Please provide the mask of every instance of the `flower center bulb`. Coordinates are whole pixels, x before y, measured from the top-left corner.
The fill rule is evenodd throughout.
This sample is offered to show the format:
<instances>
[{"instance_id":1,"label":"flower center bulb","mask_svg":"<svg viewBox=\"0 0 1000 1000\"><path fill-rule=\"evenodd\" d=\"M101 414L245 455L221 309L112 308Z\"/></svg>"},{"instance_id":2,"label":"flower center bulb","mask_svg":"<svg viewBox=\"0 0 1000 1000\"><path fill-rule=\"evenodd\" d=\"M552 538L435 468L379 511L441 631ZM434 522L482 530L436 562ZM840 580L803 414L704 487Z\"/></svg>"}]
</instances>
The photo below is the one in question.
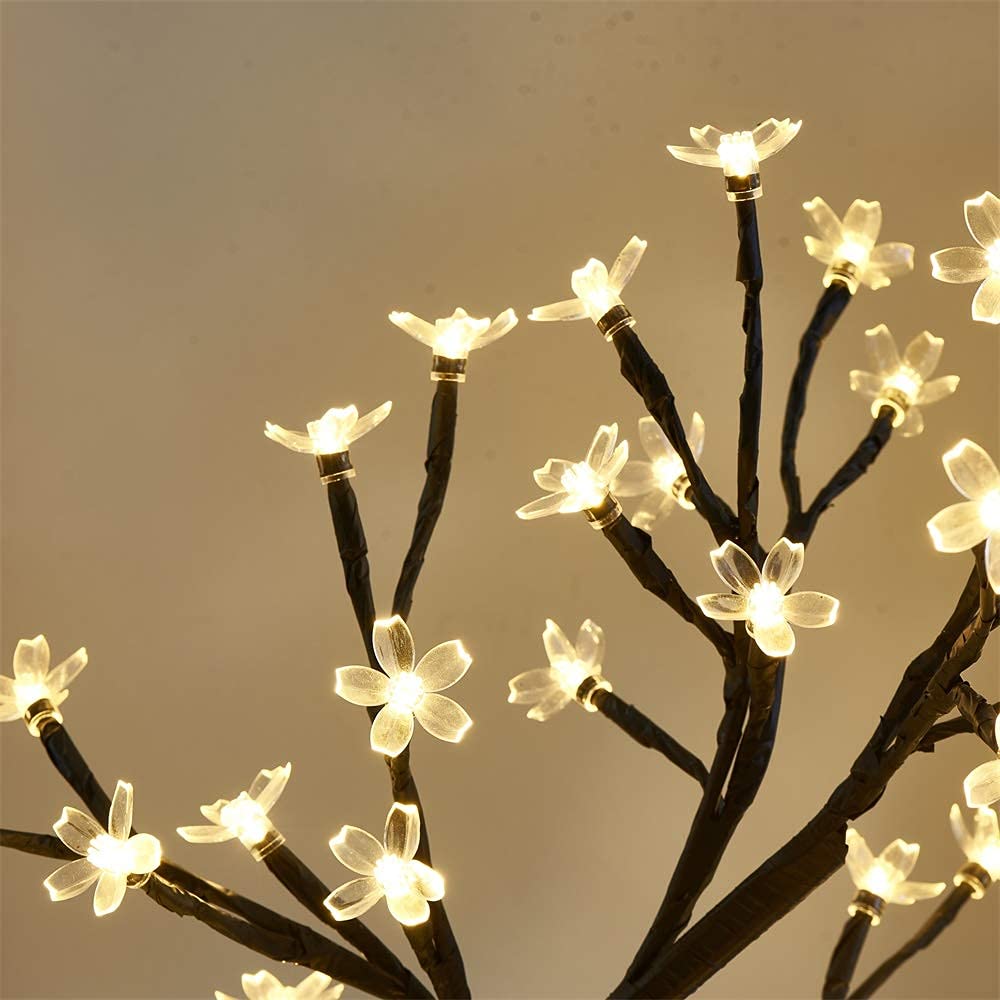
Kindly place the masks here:
<instances>
[{"instance_id":1,"label":"flower center bulb","mask_svg":"<svg viewBox=\"0 0 1000 1000\"><path fill-rule=\"evenodd\" d=\"M778 586L774 582L764 581L753 586L748 599L748 618L755 627L766 627L771 626L783 620L782 607L784 595Z\"/></svg>"},{"instance_id":2,"label":"flower center bulb","mask_svg":"<svg viewBox=\"0 0 1000 1000\"><path fill-rule=\"evenodd\" d=\"M1000 490L989 493L980 501L980 515L984 525L993 533L1000 532Z\"/></svg>"},{"instance_id":3,"label":"flower center bulb","mask_svg":"<svg viewBox=\"0 0 1000 1000\"><path fill-rule=\"evenodd\" d=\"M468 357L470 346L478 335L484 331L486 325L468 317L463 317L456 319L450 319L443 327L439 327L434 344L434 353L439 356L455 359L463 359Z\"/></svg>"},{"instance_id":4,"label":"flower center bulb","mask_svg":"<svg viewBox=\"0 0 1000 1000\"><path fill-rule=\"evenodd\" d=\"M988 264L994 274L1000 274L1000 240L996 240L986 251L986 256Z\"/></svg>"},{"instance_id":5,"label":"flower center bulb","mask_svg":"<svg viewBox=\"0 0 1000 1000\"><path fill-rule=\"evenodd\" d=\"M571 278L571 285L574 292L584 304L592 321L596 323L614 307L622 304L622 299L609 287L609 276L605 265L599 260L591 258L584 267L573 271Z\"/></svg>"},{"instance_id":6,"label":"flower center bulb","mask_svg":"<svg viewBox=\"0 0 1000 1000\"><path fill-rule=\"evenodd\" d=\"M983 847L976 852L976 856L973 860L989 872L992 879L1000 879L1000 843L993 842Z\"/></svg>"},{"instance_id":7,"label":"flower center bulb","mask_svg":"<svg viewBox=\"0 0 1000 1000\"><path fill-rule=\"evenodd\" d=\"M560 684L566 692L574 696L583 682L591 673L580 660L563 659L556 662L553 666L557 673Z\"/></svg>"},{"instance_id":8,"label":"flower center bulb","mask_svg":"<svg viewBox=\"0 0 1000 1000\"><path fill-rule=\"evenodd\" d=\"M891 874L881 862L877 861L864 876L864 889L881 898L887 898L894 882Z\"/></svg>"},{"instance_id":9,"label":"flower center bulb","mask_svg":"<svg viewBox=\"0 0 1000 1000\"><path fill-rule=\"evenodd\" d=\"M869 254L869 248L859 242L853 241L844 241L838 248L837 255L839 258L859 267L865 263Z\"/></svg>"},{"instance_id":10,"label":"flower center bulb","mask_svg":"<svg viewBox=\"0 0 1000 1000\"><path fill-rule=\"evenodd\" d=\"M411 891L412 885L412 879L409 864L398 856L386 854L375 864L374 876L388 897L396 897L404 895Z\"/></svg>"},{"instance_id":11,"label":"flower center bulb","mask_svg":"<svg viewBox=\"0 0 1000 1000\"><path fill-rule=\"evenodd\" d=\"M39 700L51 697L49 689L44 683L19 681L15 679L14 685L15 689L15 696L18 710L23 714L28 708Z\"/></svg>"},{"instance_id":12,"label":"flower center bulb","mask_svg":"<svg viewBox=\"0 0 1000 1000\"><path fill-rule=\"evenodd\" d=\"M726 176L746 177L759 171L759 164L756 149L751 132L746 131L723 135L717 151Z\"/></svg>"},{"instance_id":13,"label":"flower center bulb","mask_svg":"<svg viewBox=\"0 0 1000 1000\"><path fill-rule=\"evenodd\" d=\"M683 464L676 460L669 458L660 458L653 463L653 474L659 489L667 494L672 491L677 480L685 474Z\"/></svg>"},{"instance_id":14,"label":"flower center bulb","mask_svg":"<svg viewBox=\"0 0 1000 1000\"><path fill-rule=\"evenodd\" d=\"M563 475L560 480L564 490L585 509L593 509L601 504L607 494L607 484L602 481L586 461L573 464Z\"/></svg>"},{"instance_id":15,"label":"flower center bulb","mask_svg":"<svg viewBox=\"0 0 1000 1000\"><path fill-rule=\"evenodd\" d=\"M93 864L105 871L118 875L131 873L133 869L133 854L127 842L118 839L106 833L102 833L92 839L87 852L87 859Z\"/></svg>"},{"instance_id":16,"label":"flower center bulb","mask_svg":"<svg viewBox=\"0 0 1000 1000\"><path fill-rule=\"evenodd\" d=\"M904 397L910 406L914 403L922 385L922 379L917 373L907 366L903 365L884 382L884 389L892 390Z\"/></svg>"},{"instance_id":17,"label":"flower center bulb","mask_svg":"<svg viewBox=\"0 0 1000 1000\"><path fill-rule=\"evenodd\" d=\"M318 421L307 423L307 431L317 453L322 454L339 454L348 450L349 444L349 431L354 422L350 420L351 410L347 409L331 409Z\"/></svg>"},{"instance_id":18,"label":"flower center bulb","mask_svg":"<svg viewBox=\"0 0 1000 1000\"><path fill-rule=\"evenodd\" d=\"M388 703L397 708L413 712L419 704L424 694L423 683L413 672L403 672L390 680L388 691Z\"/></svg>"},{"instance_id":19,"label":"flower center bulb","mask_svg":"<svg viewBox=\"0 0 1000 1000\"><path fill-rule=\"evenodd\" d=\"M241 792L238 798L227 803L220 811L220 818L224 826L236 835L243 843L258 844L266 838L270 828L270 824L262 807L245 792Z\"/></svg>"}]
</instances>

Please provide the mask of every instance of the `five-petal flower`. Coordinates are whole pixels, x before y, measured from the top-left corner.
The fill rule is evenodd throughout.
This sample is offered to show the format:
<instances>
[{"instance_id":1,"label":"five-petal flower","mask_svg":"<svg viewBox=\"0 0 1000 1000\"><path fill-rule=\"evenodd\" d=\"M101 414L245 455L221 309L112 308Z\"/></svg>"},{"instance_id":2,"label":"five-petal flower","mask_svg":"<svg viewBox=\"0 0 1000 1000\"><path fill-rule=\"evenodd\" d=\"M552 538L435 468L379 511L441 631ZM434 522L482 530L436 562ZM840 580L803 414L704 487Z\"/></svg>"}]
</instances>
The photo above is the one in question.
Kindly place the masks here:
<instances>
[{"instance_id":1,"label":"five-petal flower","mask_svg":"<svg viewBox=\"0 0 1000 1000\"><path fill-rule=\"evenodd\" d=\"M978 766L969 773L964 780L963 785L967 804L972 808L989 806L1000 801L1000 749L996 758ZM995 742L1000 748L1000 716L995 724Z\"/></svg>"},{"instance_id":2,"label":"five-petal flower","mask_svg":"<svg viewBox=\"0 0 1000 1000\"><path fill-rule=\"evenodd\" d=\"M383 705L372 723L370 741L373 750L391 757L397 757L411 741L415 717L427 732L441 740L458 743L472 724L472 720L464 709L451 699L438 693L452 686L464 676L473 660L459 640L451 640L433 648L415 665L414 643L409 628L398 614L389 619L376 621L373 630L373 644L376 657L384 672L361 666L347 666L336 669L336 693L350 703L363 706Z\"/></svg>"},{"instance_id":3,"label":"five-petal flower","mask_svg":"<svg viewBox=\"0 0 1000 1000\"><path fill-rule=\"evenodd\" d=\"M810 256L828 265L823 278L824 287L829 287L835 280L844 283L853 295L861 282L873 290L891 285L891 279L912 270L914 247L906 243L892 242L875 246L882 221L882 211L879 201L854 200L841 221L822 198L815 197L803 204L819 236L804 236L806 248Z\"/></svg>"},{"instance_id":4,"label":"five-petal flower","mask_svg":"<svg viewBox=\"0 0 1000 1000\"><path fill-rule=\"evenodd\" d=\"M359 418L357 407L352 404L345 408L330 408L319 420L307 422L305 433L286 429L270 422L265 422L265 436L289 449L301 453L316 455L332 455L346 453L352 443L368 433L390 414L392 401L387 401L374 410Z\"/></svg>"},{"instance_id":5,"label":"five-petal flower","mask_svg":"<svg viewBox=\"0 0 1000 1000\"><path fill-rule=\"evenodd\" d=\"M416 805L395 802L388 813L382 845L369 833L353 826L344 826L329 843L332 852L343 865L362 876L335 889L324 901L336 920L347 920L360 916L384 896L391 914L402 924L411 927L425 922L429 915L428 902L443 899L445 892L444 880L434 869L415 859L420 837L420 817Z\"/></svg>"},{"instance_id":6,"label":"five-petal flower","mask_svg":"<svg viewBox=\"0 0 1000 1000\"><path fill-rule=\"evenodd\" d=\"M263 970L253 974L242 974L241 981L246 1000L339 1000L344 991L344 985L335 982L323 972L313 972L307 976L296 986L286 986L271 973ZM215 994L215 1000L237 1000L227 994L217 990Z\"/></svg>"},{"instance_id":7,"label":"five-petal flower","mask_svg":"<svg viewBox=\"0 0 1000 1000\"><path fill-rule=\"evenodd\" d=\"M31 718L27 720L29 729L34 735L39 736L38 723L45 717L61 722L62 717L57 708L68 696L68 686L89 662L86 648L82 647L55 667L50 669L50 651L45 635L39 635L32 639L18 640L13 659L13 677L0 676L0 723L25 717L32 708Z\"/></svg>"},{"instance_id":8,"label":"five-petal flower","mask_svg":"<svg viewBox=\"0 0 1000 1000\"><path fill-rule=\"evenodd\" d=\"M793 543L783 536L766 556L762 572L742 548L730 541L710 553L712 562L720 578L731 587L732 593L698 596L698 604L708 617L719 620L741 620L747 622L747 631L767 656L783 657L793 653L796 641L790 624L808 628L820 628L834 624L840 601L823 593L803 591L792 594L787 593L801 573L804 562L804 547L802 543Z\"/></svg>"},{"instance_id":9,"label":"five-petal flower","mask_svg":"<svg viewBox=\"0 0 1000 1000\"><path fill-rule=\"evenodd\" d=\"M954 283L981 282L972 302L972 316L974 320L1000 325L1000 198L987 190L980 197L964 201L965 217L969 231L977 243L977 247L954 247L938 251L931 255L933 277L943 282Z\"/></svg>"},{"instance_id":10,"label":"five-petal flower","mask_svg":"<svg viewBox=\"0 0 1000 1000\"><path fill-rule=\"evenodd\" d=\"M940 360L944 341L925 330L910 342L901 360L892 334L884 323L866 331L866 344L876 372L850 371L850 388L863 397L872 399L871 412L873 417L877 417L881 408L887 406L894 410L893 425L904 436L915 436L924 430L924 421L920 406L930 405L954 393L960 381L959 377L954 375L930 379Z\"/></svg>"},{"instance_id":11,"label":"five-petal flower","mask_svg":"<svg viewBox=\"0 0 1000 1000\"><path fill-rule=\"evenodd\" d=\"M542 639L551 666L523 672L510 680L508 702L512 703L533 704L527 714L527 718L543 722L561 710L575 698L590 712L598 711L590 700L597 690L612 691L611 684L601 675L605 644L603 630L590 619L585 620L580 627L575 645L571 642L556 622L547 619Z\"/></svg>"},{"instance_id":12,"label":"five-petal flower","mask_svg":"<svg viewBox=\"0 0 1000 1000\"><path fill-rule=\"evenodd\" d=\"M973 833L969 833L958 804L952 804L949 816L953 833L959 846L970 863L978 865L984 869L994 881L1000 880L1000 824L995 810L985 806L977 809L973 821ZM955 884L959 884L960 877L956 875ZM973 895L982 896L981 892Z\"/></svg>"},{"instance_id":13,"label":"five-petal flower","mask_svg":"<svg viewBox=\"0 0 1000 1000\"><path fill-rule=\"evenodd\" d=\"M130 875L147 876L159 866L162 856L159 840L148 833L130 836L133 808L133 787L128 783L118 780L110 809L107 832L91 817L72 807L65 807L60 818L52 827L62 842L74 852L83 856L60 867L45 880L44 884L54 902L80 895L97 881L93 905L96 916L109 914L118 908L124 896Z\"/></svg>"},{"instance_id":14,"label":"five-petal flower","mask_svg":"<svg viewBox=\"0 0 1000 1000\"><path fill-rule=\"evenodd\" d=\"M942 552L953 553L967 550L986 540L985 561L989 582L994 591L1000 594L1000 471L985 450L970 440L963 439L943 456L942 460L948 476L954 486L967 500L950 506L940 511L927 524L935 549Z\"/></svg>"}]
</instances>

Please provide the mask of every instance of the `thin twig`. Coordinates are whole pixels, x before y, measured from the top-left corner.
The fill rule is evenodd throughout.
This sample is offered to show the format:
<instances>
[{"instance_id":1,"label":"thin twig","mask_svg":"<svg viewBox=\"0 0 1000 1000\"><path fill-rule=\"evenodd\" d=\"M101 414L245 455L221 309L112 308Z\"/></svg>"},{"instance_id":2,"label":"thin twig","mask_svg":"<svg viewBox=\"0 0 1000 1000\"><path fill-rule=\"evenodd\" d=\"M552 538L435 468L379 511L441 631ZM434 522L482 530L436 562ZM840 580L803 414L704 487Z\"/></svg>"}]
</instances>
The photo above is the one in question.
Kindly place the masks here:
<instances>
[{"instance_id":1,"label":"thin twig","mask_svg":"<svg viewBox=\"0 0 1000 1000\"><path fill-rule=\"evenodd\" d=\"M847 996L854 973L869 931L872 925L870 915L859 910L846 921L833 951L826 974L821 995L824 1000L842 1000Z\"/></svg>"}]
</instances>

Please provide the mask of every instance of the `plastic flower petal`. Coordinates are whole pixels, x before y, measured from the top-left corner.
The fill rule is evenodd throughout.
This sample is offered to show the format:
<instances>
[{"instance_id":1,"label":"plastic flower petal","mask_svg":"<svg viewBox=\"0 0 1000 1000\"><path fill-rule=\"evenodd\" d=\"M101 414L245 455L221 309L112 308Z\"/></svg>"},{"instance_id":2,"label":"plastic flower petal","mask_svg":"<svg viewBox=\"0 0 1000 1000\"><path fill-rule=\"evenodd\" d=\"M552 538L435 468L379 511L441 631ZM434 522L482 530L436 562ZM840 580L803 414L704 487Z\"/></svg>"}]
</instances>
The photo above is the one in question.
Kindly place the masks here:
<instances>
[{"instance_id":1,"label":"plastic flower petal","mask_svg":"<svg viewBox=\"0 0 1000 1000\"><path fill-rule=\"evenodd\" d=\"M786 657L794 650L795 640L791 625L808 628L827 627L835 622L840 601L822 593L805 591L788 594L800 574L804 563L804 546L782 537L771 550L761 571L743 549L729 541L711 553L713 565L721 579L731 588L731 593L698 596L697 601L706 616L719 620L739 620L747 622L747 631L767 656Z\"/></svg>"},{"instance_id":2,"label":"plastic flower petal","mask_svg":"<svg viewBox=\"0 0 1000 1000\"><path fill-rule=\"evenodd\" d=\"M18 640L13 659L13 677L0 676L0 723L25 718L31 734L38 736L40 722L46 717L60 723L63 717L57 709L69 695L68 686L88 663L87 649L83 646L55 667L50 669L50 650L44 634L31 639Z\"/></svg>"},{"instance_id":3,"label":"plastic flower petal","mask_svg":"<svg viewBox=\"0 0 1000 1000\"><path fill-rule=\"evenodd\" d=\"M576 698L587 711L597 712L591 700L597 690L612 691L611 684L601 675L605 643L603 630L590 619L585 620L580 627L575 644L571 643L563 631L554 621L547 619L542 638L550 664L548 668L530 670L520 674L510 680L508 702L514 704L532 704L526 717L543 723Z\"/></svg>"},{"instance_id":4,"label":"plastic flower petal","mask_svg":"<svg viewBox=\"0 0 1000 1000\"><path fill-rule=\"evenodd\" d=\"M628 458L628 442L624 440L617 444L618 424L599 426L584 461L575 462L559 459L549 459L545 465L533 473L536 482L542 489L549 490L548 494L519 508L516 513L520 519L529 520L552 514L578 512L599 507L608 497L612 485L621 472Z\"/></svg>"},{"instance_id":5,"label":"plastic flower petal","mask_svg":"<svg viewBox=\"0 0 1000 1000\"><path fill-rule=\"evenodd\" d=\"M363 877L346 883L333 891L323 902L337 920L346 920L362 915L384 896L391 914L402 924L412 926L423 923L429 915L428 901L442 900L445 891L444 880L435 870L414 858L420 839L420 818L416 805L395 802L388 813L382 845L370 834L358 828L346 826L329 842L331 850L340 862Z\"/></svg>"},{"instance_id":6,"label":"plastic flower petal","mask_svg":"<svg viewBox=\"0 0 1000 1000\"><path fill-rule=\"evenodd\" d=\"M943 464L953 485L967 500L948 507L936 514L927 524L934 546L938 551L950 553L968 550L982 542L986 542L985 559L989 583L995 592L1000 593L1000 472L991 458L980 446L967 439L963 439L943 456Z\"/></svg>"},{"instance_id":7,"label":"plastic flower petal","mask_svg":"<svg viewBox=\"0 0 1000 1000\"><path fill-rule=\"evenodd\" d=\"M987 190L977 198L966 200L964 206L967 226L978 247L954 247L935 252L931 256L933 278L948 283L964 283L981 282L972 302L972 316L974 320L1000 325L1000 198Z\"/></svg>"},{"instance_id":8,"label":"plastic flower petal","mask_svg":"<svg viewBox=\"0 0 1000 1000\"><path fill-rule=\"evenodd\" d=\"M729 201L741 201L759 198L762 193L760 178L760 162L782 150L797 134L802 122L792 122L787 118L780 121L771 118L760 123L751 131L740 131L725 133L710 125L690 129L690 135L696 145L691 147L668 145L667 150L677 159L689 163L723 169L727 195Z\"/></svg>"},{"instance_id":9,"label":"plastic flower petal","mask_svg":"<svg viewBox=\"0 0 1000 1000\"><path fill-rule=\"evenodd\" d=\"M978 766L969 773L964 780L963 785L967 804L971 807L985 807L1000 801L1000 750L996 758ZM1000 717L998 717L995 727L995 741L1000 747Z\"/></svg>"},{"instance_id":10,"label":"plastic flower petal","mask_svg":"<svg viewBox=\"0 0 1000 1000\"><path fill-rule=\"evenodd\" d=\"M267 816L282 794L290 776L291 762L279 767L261 770L254 779L248 790L242 791L233 799L219 799L213 804L200 806L203 816L210 821L210 825L183 826L176 829L181 837L192 843L219 843L238 838L258 861L284 842L284 838L275 828Z\"/></svg>"},{"instance_id":11,"label":"plastic flower petal","mask_svg":"<svg viewBox=\"0 0 1000 1000\"><path fill-rule=\"evenodd\" d=\"M913 270L913 246L903 243L888 243L875 246L881 225L882 213L880 203L855 199L841 222L822 198L816 197L802 204L815 226L819 237L805 236L805 245L810 256L828 265L823 277L823 287L829 287L835 280L844 283L853 295L861 283L875 290L889 285L892 279Z\"/></svg>"},{"instance_id":12,"label":"plastic flower petal","mask_svg":"<svg viewBox=\"0 0 1000 1000\"><path fill-rule=\"evenodd\" d=\"M316 455L332 455L345 453L354 441L359 439L383 421L390 413L393 402L387 401L361 418L354 404L342 409L330 408L319 420L307 422L306 433L288 430L276 424L265 422L265 436L289 449L301 453Z\"/></svg>"},{"instance_id":13,"label":"plastic flower petal","mask_svg":"<svg viewBox=\"0 0 1000 1000\"><path fill-rule=\"evenodd\" d=\"M969 833L958 804L952 804L949 816L952 829L957 842L969 862L978 865L986 870L992 880L1000 880L1000 823L995 809L983 806L977 809L973 821L973 833ZM959 884L959 879L956 875L955 884Z\"/></svg>"},{"instance_id":14,"label":"plastic flower petal","mask_svg":"<svg viewBox=\"0 0 1000 1000\"><path fill-rule=\"evenodd\" d=\"M866 345L873 362L874 372L856 370L850 371L850 388L863 397L872 399L871 415L877 417L882 407L889 406L894 412L893 425L904 436L915 436L923 431L924 423L920 406L929 405L955 392L960 380L958 376L931 377L938 365L945 341L926 330L910 342L901 359L890 329L883 323L866 331Z\"/></svg>"},{"instance_id":15,"label":"plastic flower petal","mask_svg":"<svg viewBox=\"0 0 1000 1000\"><path fill-rule=\"evenodd\" d=\"M97 916L109 914L118 908L124 896L130 875L147 876L159 866L162 856L159 840L149 834L130 835L133 809L133 790L130 784L118 780L111 805L107 831L91 817L72 807L65 807L60 818L52 827L66 847L83 857L58 868L43 882L52 900L59 901L79 895L96 882L97 886L94 899L94 911Z\"/></svg>"},{"instance_id":16,"label":"plastic flower petal","mask_svg":"<svg viewBox=\"0 0 1000 1000\"><path fill-rule=\"evenodd\" d=\"M296 986L285 986L272 974L263 970L253 974L242 974L241 983L246 1000L339 1000L344 991L344 984L335 983L332 978L321 972L313 972L307 976ZM215 1000L236 1000L220 991L215 991Z\"/></svg>"},{"instance_id":17,"label":"plastic flower petal","mask_svg":"<svg viewBox=\"0 0 1000 1000\"><path fill-rule=\"evenodd\" d=\"M398 614L389 619L376 621L373 630L373 642L376 658L385 673L362 666L349 666L336 669L335 692L349 703L364 706L384 705L372 724L370 739L372 749L391 757L399 756L412 737L414 718L432 735L447 742L459 742L473 722L463 708L451 699L437 693L450 687L463 677L473 660L459 640L452 640L433 647L416 665L412 635L404 620Z\"/></svg>"}]
</instances>

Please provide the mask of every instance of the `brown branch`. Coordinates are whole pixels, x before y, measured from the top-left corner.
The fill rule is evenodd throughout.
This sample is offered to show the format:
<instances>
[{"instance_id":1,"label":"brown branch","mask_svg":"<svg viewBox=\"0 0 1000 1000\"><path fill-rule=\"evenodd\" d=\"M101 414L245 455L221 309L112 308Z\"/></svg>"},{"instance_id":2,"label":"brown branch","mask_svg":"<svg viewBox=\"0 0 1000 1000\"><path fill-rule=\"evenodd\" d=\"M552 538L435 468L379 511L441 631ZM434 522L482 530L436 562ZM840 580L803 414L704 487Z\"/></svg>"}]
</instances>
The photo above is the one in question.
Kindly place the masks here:
<instances>
[{"instance_id":1,"label":"brown branch","mask_svg":"<svg viewBox=\"0 0 1000 1000\"><path fill-rule=\"evenodd\" d=\"M859 910L846 921L831 956L824 982L822 992L822 1000L842 1000L847 996L858 961L872 924L870 915Z\"/></svg>"}]
</instances>

